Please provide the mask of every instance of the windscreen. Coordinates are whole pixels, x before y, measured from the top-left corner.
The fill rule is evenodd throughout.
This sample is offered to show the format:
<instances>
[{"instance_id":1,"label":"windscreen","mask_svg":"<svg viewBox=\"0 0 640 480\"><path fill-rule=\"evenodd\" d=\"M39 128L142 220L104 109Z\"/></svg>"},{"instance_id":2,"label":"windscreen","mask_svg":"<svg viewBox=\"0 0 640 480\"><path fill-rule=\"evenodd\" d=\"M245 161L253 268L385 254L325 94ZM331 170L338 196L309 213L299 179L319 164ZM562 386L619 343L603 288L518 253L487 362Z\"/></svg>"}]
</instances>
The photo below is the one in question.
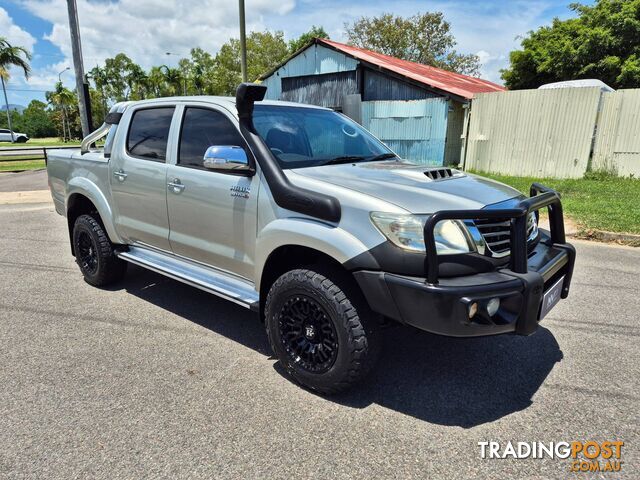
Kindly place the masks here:
<instances>
[{"instance_id":1,"label":"windscreen","mask_svg":"<svg viewBox=\"0 0 640 480\"><path fill-rule=\"evenodd\" d=\"M347 117L333 111L302 107L261 105L255 104L253 119L254 125L258 133L274 155L283 169L290 169L341 163L381 160L387 158L395 158L394 154L384 145L359 125Z\"/></svg>"}]
</instances>

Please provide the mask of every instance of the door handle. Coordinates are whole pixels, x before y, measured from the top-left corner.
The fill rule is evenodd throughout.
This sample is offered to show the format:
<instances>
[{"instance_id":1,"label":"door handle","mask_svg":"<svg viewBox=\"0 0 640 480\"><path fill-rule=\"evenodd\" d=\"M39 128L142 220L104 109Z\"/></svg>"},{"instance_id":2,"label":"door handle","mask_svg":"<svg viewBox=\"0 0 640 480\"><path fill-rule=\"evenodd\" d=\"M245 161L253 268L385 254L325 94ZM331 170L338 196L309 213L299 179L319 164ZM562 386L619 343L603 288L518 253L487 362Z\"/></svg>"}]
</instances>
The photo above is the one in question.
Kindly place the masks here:
<instances>
[{"instance_id":1,"label":"door handle","mask_svg":"<svg viewBox=\"0 0 640 480\"><path fill-rule=\"evenodd\" d=\"M170 190L174 192L172 193L178 194L180 193L185 189L185 185L181 183L180 179L174 177L173 181L168 183L167 185Z\"/></svg>"},{"instance_id":2,"label":"door handle","mask_svg":"<svg viewBox=\"0 0 640 480\"><path fill-rule=\"evenodd\" d=\"M127 178L127 174L121 169L118 170L113 172L113 174L118 180L122 182L123 181Z\"/></svg>"}]
</instances>

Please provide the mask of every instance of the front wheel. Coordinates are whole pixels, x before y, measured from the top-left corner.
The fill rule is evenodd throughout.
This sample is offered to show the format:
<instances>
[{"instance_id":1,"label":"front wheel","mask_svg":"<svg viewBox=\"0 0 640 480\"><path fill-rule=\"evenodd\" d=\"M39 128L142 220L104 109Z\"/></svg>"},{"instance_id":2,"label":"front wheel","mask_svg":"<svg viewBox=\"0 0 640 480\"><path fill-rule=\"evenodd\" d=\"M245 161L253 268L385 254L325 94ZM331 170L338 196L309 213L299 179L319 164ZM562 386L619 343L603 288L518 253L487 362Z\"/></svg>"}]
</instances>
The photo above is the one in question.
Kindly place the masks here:
<instances>
[{"instance_id":1,"label":"front wheel","mask_svg":"<svg viewBox=\"0 0 640 480\"><path fill-rule=\"evenodd\" d=\"M337 272L325 275L309 269L298 269L287 272L277 279L269 290L265 306L265 320L267 332L272 349L287 373L301 384L320 393L333 394L346 389L365 377L376 358L377 328L366 304Z\"/></svg>"}]
</instances>

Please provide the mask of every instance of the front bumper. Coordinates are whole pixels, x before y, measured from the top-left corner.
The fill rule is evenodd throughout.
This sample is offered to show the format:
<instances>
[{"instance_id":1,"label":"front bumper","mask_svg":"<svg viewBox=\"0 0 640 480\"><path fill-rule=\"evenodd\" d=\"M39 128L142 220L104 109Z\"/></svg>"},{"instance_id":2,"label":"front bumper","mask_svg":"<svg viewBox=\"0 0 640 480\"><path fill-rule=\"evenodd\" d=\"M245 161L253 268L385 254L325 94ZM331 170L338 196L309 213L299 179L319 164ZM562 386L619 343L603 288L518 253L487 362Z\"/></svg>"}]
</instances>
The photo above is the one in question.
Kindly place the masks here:
<instances>
[{"instance_id":1,"label":"front bumper","mask_svg":"<svg viewBox=\"0 0 640 480\"><path fill-rule=\"evenodd\" d=\"M568 296L575 260L575 249L565 241L562 208L558 193L535 183L531 189L531 197L520 202L515 208L496 210L440 211L431 215L425 224L426 266L426 278L406 276L377 271L356 271L354 275L372 310L387 317L433 333L458 337L491 335L512 332L528 336L537 330L544 292L562 278L561 299ZM447 219L470 219L511 217L511 259L509 267L489 272L450 278L439 278L440 260L437 254L433 231L437 222ZM525 223L528 213L544 207L548 208L551 232L541 231L541 239L531 252L527 248ZM500 299L498 310L492 313L488 305L491 299Z\"/></svg>"},{"instance_id":2,"label":"front bumper","mask_svg":"<svg viewBox=\"0 0 640 480\"><path fill-rule=\"evenodd\" d=\"M528 256L528 273L520 274L506 268L494 272L444 279L435 284L428 283L424 278L411 277L375 271L360 271L353 274L373 311L395 320L433 333L458 337L468 337L512 333L529 335L537 329L541 302L544 291L564 275L562 299L568 295L575 259L575 250L571 244L552 245L546 236ZM484 308L490 298L500 298L500 308L492 318ZM479 305L478 312L473 318L469 319L469 306L474 302Z\"/></svg>"}]
</instances>

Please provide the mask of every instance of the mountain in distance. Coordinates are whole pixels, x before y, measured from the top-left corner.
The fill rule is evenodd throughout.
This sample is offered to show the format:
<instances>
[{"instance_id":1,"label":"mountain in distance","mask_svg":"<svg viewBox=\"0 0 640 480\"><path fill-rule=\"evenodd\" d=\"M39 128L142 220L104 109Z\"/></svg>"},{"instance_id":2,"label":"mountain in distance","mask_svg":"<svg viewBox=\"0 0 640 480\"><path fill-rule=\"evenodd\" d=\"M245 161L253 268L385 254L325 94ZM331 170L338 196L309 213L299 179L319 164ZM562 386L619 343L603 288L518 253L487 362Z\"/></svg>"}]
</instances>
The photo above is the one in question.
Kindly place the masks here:
<instances>
[{"instance_id":1,"label":"mountain in distance","mask_svg":"<svg viewBox=\"0 0 640 480\"><path fill-rule=\"evenodd\" d=\"M15 104L9 104L9 109L12 110L18 111L21 115L23 111L24 111L26 107L21 105ZM0 107L0 111L5 112L7 109L5 104L1 104Z\"/></svg>"}]
</instances>

